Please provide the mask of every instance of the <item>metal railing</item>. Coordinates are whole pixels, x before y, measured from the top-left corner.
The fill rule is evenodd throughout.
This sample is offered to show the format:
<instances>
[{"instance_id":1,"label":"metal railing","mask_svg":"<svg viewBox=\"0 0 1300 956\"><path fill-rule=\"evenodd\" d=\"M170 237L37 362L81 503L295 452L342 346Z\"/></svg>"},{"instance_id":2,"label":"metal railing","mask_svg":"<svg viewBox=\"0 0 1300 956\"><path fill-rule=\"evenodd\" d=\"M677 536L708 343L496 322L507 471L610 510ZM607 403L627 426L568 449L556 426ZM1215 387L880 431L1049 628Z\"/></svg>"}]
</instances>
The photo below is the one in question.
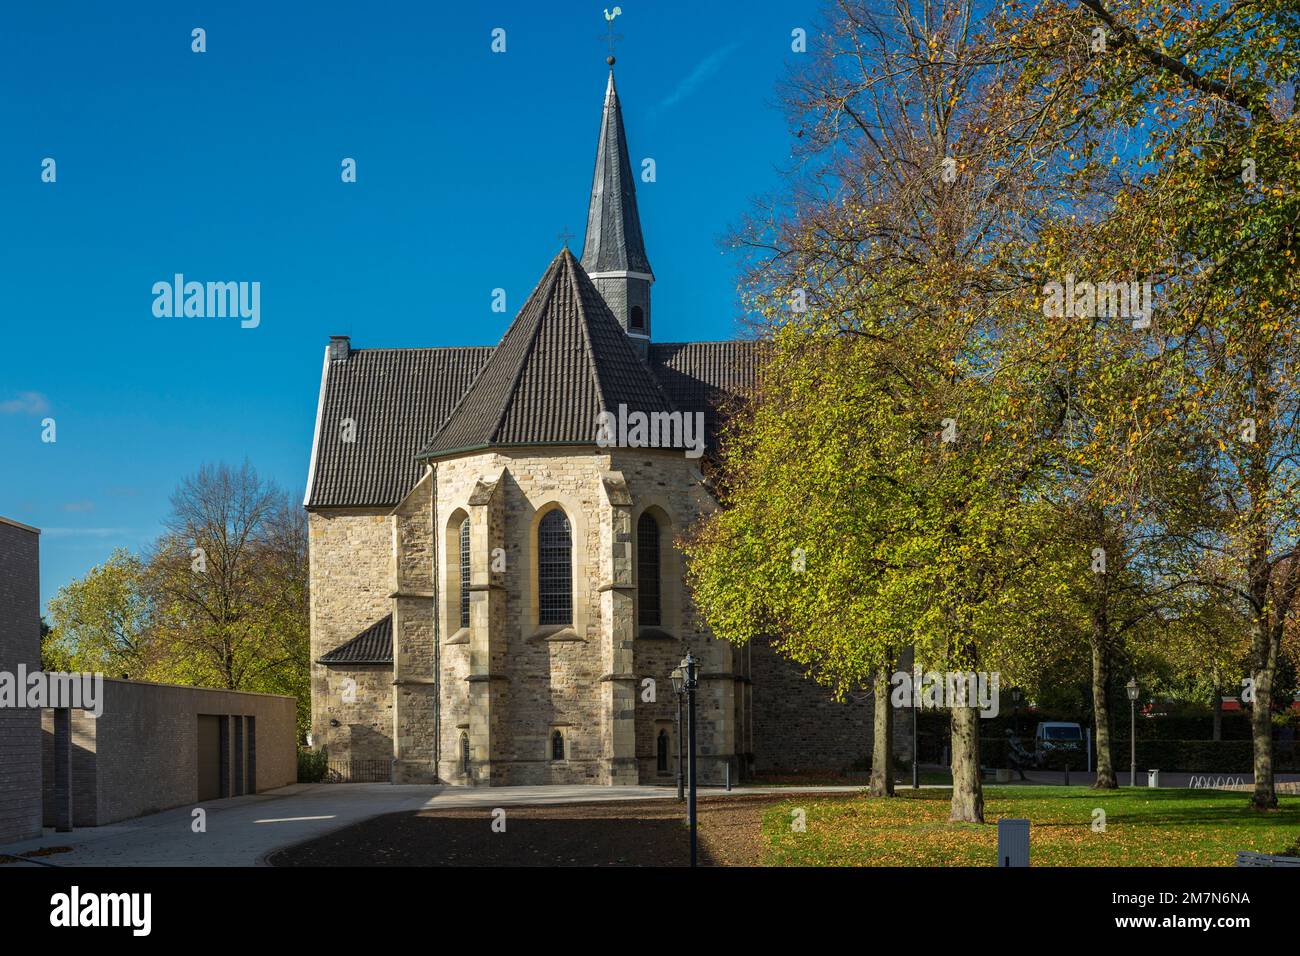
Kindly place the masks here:
<instances>
[{"instance_id":1,"label":"metal railing","mask_svg":"<svg viewBox=\"0 0 1300 956\"><path fill-rule=\"evenodd\" d=\"M387 759L371 760L336 760L332 759L328 761L324 782L331 783L390 782L392 771L392 761Z\"/></svg>"}]
</instances>

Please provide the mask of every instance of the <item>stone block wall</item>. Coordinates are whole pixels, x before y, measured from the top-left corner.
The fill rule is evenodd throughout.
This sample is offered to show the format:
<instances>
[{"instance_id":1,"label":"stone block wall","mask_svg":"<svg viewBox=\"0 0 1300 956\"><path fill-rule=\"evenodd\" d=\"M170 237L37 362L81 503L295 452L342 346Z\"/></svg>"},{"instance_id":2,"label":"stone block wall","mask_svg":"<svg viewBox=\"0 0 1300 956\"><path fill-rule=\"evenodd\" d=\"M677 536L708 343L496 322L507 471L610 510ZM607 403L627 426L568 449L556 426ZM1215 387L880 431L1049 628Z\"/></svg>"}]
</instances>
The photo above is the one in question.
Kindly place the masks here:
<instances>
[{"instance_id":1,"label":"stone block wall","mask_svg":"<svg viewBox=\"0 0 1300 956\"><path fill-rule=\"evenodd\" d=\"M396 759L392 781L399 783L435 782L436 778L437 670L439 654L435 632L434 573L435 562L432 505L434 476L427 472L401 503L392 512L390 592L392 596L394 664L392 674L394 754Z\"/></svg>"},{"instance_id":2,"label":"stone block wall","mask_svg":"<svg viewBox=\"0 0 1300 956\"><path fill-rule=\"evenodd\" d=\"M482 569L482 579L500 587L501 621L488 616L494 639L492 657L473 682L467 680L475 670L465 635L443 624L440 779L468 783L460 769L461 735L471 732L471 685L487 674L498 687L492 701L491 782L519 784L608 783L626 770L636 779L663 782L655 767L655 729L674 720L675 710L668 675L689 646L701 660L700 723L701 780L722 782L722 764L735 754L729 713L735 704L730 650L704 632L681 583L681 563L671 541L713 504L700 484L696 465L679 453L615 451L607 455L547 448L530 455L526 450L471 455L437 463L434 527L439 528L444 622L458 622L455 574L449 565L461 516L475 512L471 499L483 482L495 482L485 520L499 536L506 570L495 576ZM619 657L624 631L636 632L633 602L621 602L609 593L620 566L635 550L630 531L645 508L657 508L670 522L661 537L669 554L664 562L665 596L666 623L655 637L634 638L631 655ZM573 626L558 630L539 627L536 606L536 527L546 510L559 505L569 518L575 549ZM632 501L618 527L606 484L611 475L621 478ZM558 729L564 737L565 760L552 760L551 736ZM648 676L656 680L656 701L642 700L642 679ZM489 566L492 550L476 541L473 561ZM490 759L485 741L473 740L474 761ZM621 744L619 719L628 722L630 736ZM625 745L627 757L615 755Z\"/></svg>"},{"instance_id":3,"label":"stone block wall","mask_svg":"<svg viewBox=\"0 0 1300 956\"><path fill-rule=\"evenodd\" d=\"M353 726L381 732L386 719L391 758L393 695L391 672L385 681L371 673L364 678L316 663L320 657L346 643L392 611L393 530L388 508L368 509L326 509L309 513L310 638L313 746L327 748L332 758L348 761L355 736L368 739L365 760L382 745L365 730L354 733ZM340 712L342 679L349 676L358 679L358 702ZM330 727L330 718L339 720L340 728Z\"/></svg>"},{"instance_id":4,"label":"stone block wall","mask_svg":"<svg viewBox=\"0 0 1300 956\"><path fill-rule=\"evenodd\" d=\"M313 714L319 706L326 722L338 720L340 727L328 727L329 753L332 761L391 761L393 756L393 678L389 665L322 666L324 692L314 702Z\"/></svg>"},{"instance_id":5,"label":"stone block wall","mask_svg":"<svg viewBox=\"0 0 1300 956\"><path fill-rule=\"evenodd\" d=\"M757 772L843 770L871 753L871 700L839 702L766 645L734 649L710 635L684 583L685 561L676 541L717 504L704 488L697 463L672 450L502 449L440 461L395 510L335 510L312 513L312 659L349 640L385 614L394 613L395 686L386 698L381 667L363 675L313 665L313 734L336 757L373 760L384 750L383 724L391 718L396 782L439 781L467 785L672 782L677 749L676 706L669 675L688 650L700 661L697 712L700 781L715 786ZM565 510L574 540L572 626L543 628L537 620L536 533L541 516L556 506ZM647 511L660 523L662 618L659 628L638 626L636 527ZM470 628L460 627L459 532L467 517L471 526ZM669 773L659 773L657 747L660 730L669 733ZM342 706L340 676L358 680L358 703ZM897 753L906 755L908 727L896 724ZM552 759L552 733L564 736L564 759ZM655 680L654 700L647 699L645 679ZM462 756L466 742L471 756L468 774Z\"/></svg>"}]
</instances>

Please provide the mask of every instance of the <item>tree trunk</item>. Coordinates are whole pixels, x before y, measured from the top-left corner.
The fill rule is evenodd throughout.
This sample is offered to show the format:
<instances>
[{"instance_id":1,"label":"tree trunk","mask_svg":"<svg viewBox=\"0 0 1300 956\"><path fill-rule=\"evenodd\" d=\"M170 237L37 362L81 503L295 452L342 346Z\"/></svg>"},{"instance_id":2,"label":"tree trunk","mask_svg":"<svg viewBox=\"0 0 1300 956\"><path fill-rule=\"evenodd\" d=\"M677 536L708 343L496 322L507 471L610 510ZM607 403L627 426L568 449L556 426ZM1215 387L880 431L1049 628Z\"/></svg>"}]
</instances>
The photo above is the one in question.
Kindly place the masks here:
<instances>
[{"instance_id":1,"label":"tree trunk","mask_svg":"<svg viewBox=\"0 0 1300 956\"><path fill-rule=\"evenodd\" d=\"M1222 692L1216 679L1213 692L1212 703L1212 740L1217 741L1222 741Z\"/></svg>"},{"instance_id":2,"label":"tree trunk","mask_svg":"<svg viewBox=\"0 0 1300 956\"><path fill-rule=\"evenodd\" d=\"M975 707L955 706L951 708L951 771L953 783L950 818L950 822L984 822L984 806L980 768L979 727L979 711Z\"/></svg>"},{"instance_id":3,"label":"tree trunk","mask_svg":"<svg viewBox=\"0 0 1300 956\"><path fill-rule=\"evenodd\" d=\"M1273 675L1275 671L1276 657L1271 636L1265 622L1261 620L1256 622L1253 638L1253 659L1254 699L1251 718L1255 788L1251 805L1258 810L1273 810L1278 806L1273 777L1271 705Z\"/></svg>"},{"instance_id":4,"label":"tree trunk","mask_svg":"<svg viewBox=\"0 0 1300 956\"><path fill-rule=\"evenodd\" d=\"M1096 761L1096 776L1092 789L1116 789L1118 785L1113 763L1111 729L1111 718L1108 695L1110 682L1110 664L1108 648L1104 636L1098 633L1099 624L1095 623L1091 642L1092 668L1092 701L1095 727Z\"/></svg>"},{"instance_id":5,"label":"tree trunk","mask_svg":"<svg viewBox=\"0 0 1300 956\"><path fill-rule=\"evenodd\" d=\"M873 748L869 791L871 796L894 796L893 730L894 722L893 709L890 697L891 686L889 668L883 667L877 671L874 680Z\"/></svg>"}]
</instances>

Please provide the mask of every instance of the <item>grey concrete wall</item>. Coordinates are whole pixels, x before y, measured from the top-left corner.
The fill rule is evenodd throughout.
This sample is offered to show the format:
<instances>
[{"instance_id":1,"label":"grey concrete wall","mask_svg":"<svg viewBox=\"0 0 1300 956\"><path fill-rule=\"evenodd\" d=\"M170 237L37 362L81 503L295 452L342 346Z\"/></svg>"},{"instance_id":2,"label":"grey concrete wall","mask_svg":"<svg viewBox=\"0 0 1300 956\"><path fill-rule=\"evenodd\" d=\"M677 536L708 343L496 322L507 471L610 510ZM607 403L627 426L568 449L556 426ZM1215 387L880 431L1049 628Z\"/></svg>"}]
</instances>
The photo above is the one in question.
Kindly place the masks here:
<instances>
[{"instance_id":1,"label":"grey concrete wall","mask_svg":"<svg viewBox=\"0 0 1300 956\"><path fill-rule=\"evenodd\" d=\"M0 517L0 670L13 673L21 662L30 671L40 667L39 531ZM42 819L41 796L42 780L40 710L21 708L0 708L0 844L40 835Z\"/></svg>"},{"instance_id":2,"label":"grey concrete wall","mask_svg":"<svg viewBox=\"0 0 1300 956\"><path fill-rule=\"evenodd\" d=\"M73 789L75 826L103 825L179 806L198 803L198 718L200 714L255 717L256 790L264 792L296 781L296 702L289 697L105 678L103 712L96 720L74 711ZM234 785L235 735L232 728L229 738L231 781ZM46 734L47 760L52 761L52 734ZM244 775L244 792L252 792L248 774ZM47 727L52 729L52 718L47 716Z\"/></svg>"}]
</instances>

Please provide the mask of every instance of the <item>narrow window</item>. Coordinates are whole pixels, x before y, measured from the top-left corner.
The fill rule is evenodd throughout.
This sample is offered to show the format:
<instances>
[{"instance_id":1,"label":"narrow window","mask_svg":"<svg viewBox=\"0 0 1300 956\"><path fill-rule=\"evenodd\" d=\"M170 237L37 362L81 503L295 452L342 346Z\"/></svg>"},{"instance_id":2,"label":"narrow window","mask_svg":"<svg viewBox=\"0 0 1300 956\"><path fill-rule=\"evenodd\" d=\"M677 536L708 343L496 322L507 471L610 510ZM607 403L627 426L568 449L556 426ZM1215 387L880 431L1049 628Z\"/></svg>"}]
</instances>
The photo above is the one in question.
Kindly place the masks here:
<instances>
[{"instance_id":1,"label":"narrow window","mask_svg":"<svg viewBox=\"0 0 1300 956\"><path fill-rule=\"evenodd\" d=\"M562 510L556 509L547 513L541 520L538 531L538 588L540 625L567 625L572 623L572 547L569 520Z\"/></svg>"},{"instance_id":2,"label":"narrow window","mask_svg":"<svg viewBox=\"0 0 1300 956\"><path fill-rule=\"evenodd\" d=\"M660 542L659 522L647 511L638 521L638 625L656 627L661 625Z\"/></svg>"},{"instance_id":3,"label":"narrow window","mask_svg":"<svg viewBox=\"0 0 1300 956\"><path fill-rule=\"evenodd\" d=\"M666 775L669 771L669 735L667 729L661 729L658 734L657 739L657 773Z\"/></svg>"},{"instance_id":4,"label":"narrow window","mask_svg":"<svg viewBox=\"0 0 1300 956\"><path fill-rule=\"evenodd\" d=\"M462 733L460 739L461 747L462 773L468 775L470 771L471 757L469 737L466 733Z\"/></svg>"},{"instance_id":5,"label":"narrow window","mask_svg":"<svg viewBox=\"0 0 1300 956\"><path fill-rule=\"evenodd\" d=\"M460 628L468 628L470 624L470 519L466 517L460 527L459 539L460 551Z\"/></svg>"},{"instance_id":6,"label":"narrow window","mask_svg":"<svg viewBox=\"0 0 1300 956\"><path fill-rule=\"evenodd\" d=\"M643 309L639 306L633 306L630 311L630 328L637 330L644 330L645 326Z\"/></svg>"},{"instance_id":7,"label":"narrow window","mask_svg":"<svg viewBox=\"0 0 1300 956\"><path fill-rule=\"evenodd\" d=\"M564 740L561 731L555 730L552 735L551 742L551 759L554 761L561 761L565 759Z\"/></svg>"}]
</instances>

